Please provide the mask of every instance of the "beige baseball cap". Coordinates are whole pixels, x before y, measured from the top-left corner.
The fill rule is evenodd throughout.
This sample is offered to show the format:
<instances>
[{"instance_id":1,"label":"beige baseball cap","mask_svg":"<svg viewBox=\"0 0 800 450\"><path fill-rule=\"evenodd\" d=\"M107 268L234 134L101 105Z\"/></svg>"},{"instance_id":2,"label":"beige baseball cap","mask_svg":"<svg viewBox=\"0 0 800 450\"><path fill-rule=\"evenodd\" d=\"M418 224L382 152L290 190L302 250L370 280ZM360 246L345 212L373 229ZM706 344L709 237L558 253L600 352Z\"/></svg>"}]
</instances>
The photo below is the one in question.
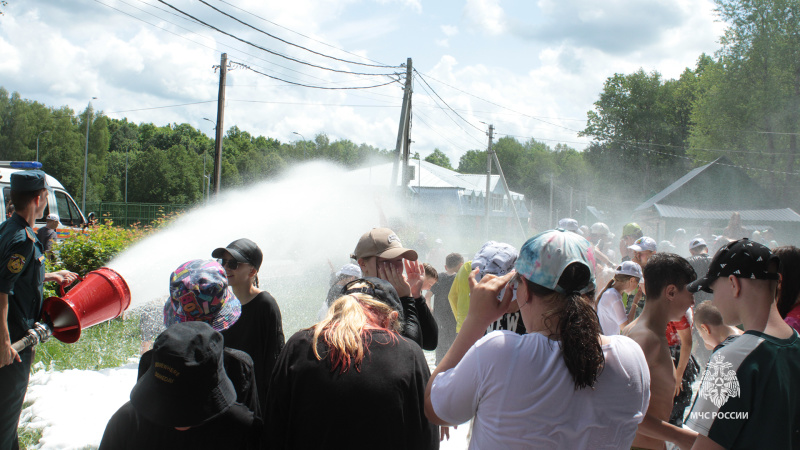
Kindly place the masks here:
<instances>
[{"instance_id":1,"label":"beige baseball cap","mask_svg":"<svg viewBox=\"0 0 800 450\"><path fill-rule=\"evenodd\" d=\"M404 248L399 238L391 229L385 228L374 228L361 237L351 257L356 260L375 256L386 259L393 259L399 256L411 261L416 261L418 257L417 253L413 250Z\"/></svg>"}]
</instances>

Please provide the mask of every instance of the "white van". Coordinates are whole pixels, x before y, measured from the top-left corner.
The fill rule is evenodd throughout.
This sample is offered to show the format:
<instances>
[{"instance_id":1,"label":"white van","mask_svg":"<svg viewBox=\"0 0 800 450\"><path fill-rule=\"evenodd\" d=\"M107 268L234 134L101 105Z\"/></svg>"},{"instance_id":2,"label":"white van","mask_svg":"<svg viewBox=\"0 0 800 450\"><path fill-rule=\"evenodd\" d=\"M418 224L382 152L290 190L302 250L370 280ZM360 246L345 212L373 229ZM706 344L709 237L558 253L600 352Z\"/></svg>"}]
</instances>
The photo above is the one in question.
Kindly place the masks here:
<instances>
[{"instance_id":1,"label":"white van","mask_svg":"<svg viewBox=\"0 0 800 450\"><path fill-rule=\"evenodd\" d=\"M46 225L45 217L51 213L58 214L60 221L60 225L57 230L58 239L64 239L81 232L88 222L74 200L59 181L48 174L46 180L48 187L48 206L42 217L36 219L35 230ZM4 210L0 222L4 221L8 216L6 212L10 203L10 188L11 174L21 170L33 169L41 167L41 163L1 161L0 166L0 196Z\"/></svg>"}]
</instances>

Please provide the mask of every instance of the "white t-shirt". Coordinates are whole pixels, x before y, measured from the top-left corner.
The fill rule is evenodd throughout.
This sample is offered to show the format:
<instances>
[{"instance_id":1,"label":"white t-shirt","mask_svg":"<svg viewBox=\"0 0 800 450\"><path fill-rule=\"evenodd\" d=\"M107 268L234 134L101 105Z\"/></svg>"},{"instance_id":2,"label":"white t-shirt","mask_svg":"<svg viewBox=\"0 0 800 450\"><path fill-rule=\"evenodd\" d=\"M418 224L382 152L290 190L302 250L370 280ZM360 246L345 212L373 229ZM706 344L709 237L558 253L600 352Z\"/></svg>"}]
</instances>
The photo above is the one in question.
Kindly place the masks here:
<instances>
[{"instance_id":1,"label":"white t-shirt","mask_svg":"<svg viewBox=\"0 0 800 450\"><path fill-rule=\"evenodd\" d=\"M506 331L495 331L483 337L469 350L457 366L438 375L432 384L431 399L436 416L454 425L463 423L475 416L469 449L520 448L605 448L610 449L629 448L649 403L650 385L649 371L642 349L632 340L623 336L609 336L610 343L603 346L605 366L593 388L575 389L574 382L565 365L559 343L537 333L521 335Z\"/></svg>"},{"instance_id":2,"label":"white t-shirt","mask_svg":"<svg viewBox=\"0 0 800 450\"><path fill-rule=\"evenodd\" d=\"M620 325L626 321L627 317L621 295L617 290L612 287L606 290L601 297L597 306L597 312L600 324L604 335L608 336L620 334Z\"/></svg>"}]
</instances>

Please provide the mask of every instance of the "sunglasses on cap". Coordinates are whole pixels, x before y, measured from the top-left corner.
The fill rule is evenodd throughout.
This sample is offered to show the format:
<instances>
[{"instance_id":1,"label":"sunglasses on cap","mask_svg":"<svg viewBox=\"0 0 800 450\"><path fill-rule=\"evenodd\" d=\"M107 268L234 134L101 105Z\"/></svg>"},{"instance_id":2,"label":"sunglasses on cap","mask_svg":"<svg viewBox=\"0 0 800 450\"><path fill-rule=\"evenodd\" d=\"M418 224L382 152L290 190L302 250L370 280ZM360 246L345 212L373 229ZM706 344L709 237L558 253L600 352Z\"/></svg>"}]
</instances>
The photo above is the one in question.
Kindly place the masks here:
<instances>
[{"instance_id":1,"label":"sunglasses on cap","mask_svg":"<svg viewBox=\"0 0 800 450\"><path fill-rule=\"evenodd\" d=\"M357 279L351 281L344 285L343 295L347 295L355 293L363 293L371 296L376 298L375 289L375 285L367 280L361 279ZM364 284L368 285L356 288L351 287L356 284Z\"/></svg>"},{"instance_id":2,"label":"sunglasses on cap","mask_svg":"<svg viewBox=\"0 0 800 450\"><path fill-rule=\"evenodd\" d=\"M226 267L232 270L237 270L240 264L248 264L246 263L241 263L237 261L234 259L228 259L218 258L217 261L224 269Z\"/></svg>"}]
</instances>

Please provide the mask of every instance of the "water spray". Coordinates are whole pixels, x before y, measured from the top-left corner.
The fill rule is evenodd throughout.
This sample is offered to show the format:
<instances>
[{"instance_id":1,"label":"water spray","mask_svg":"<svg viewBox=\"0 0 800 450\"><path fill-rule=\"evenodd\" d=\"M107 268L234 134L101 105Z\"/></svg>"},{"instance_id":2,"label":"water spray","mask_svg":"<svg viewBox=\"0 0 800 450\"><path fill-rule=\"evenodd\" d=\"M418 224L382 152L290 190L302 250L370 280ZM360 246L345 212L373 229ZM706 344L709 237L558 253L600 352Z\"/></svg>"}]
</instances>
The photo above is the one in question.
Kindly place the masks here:
<instances>
[{"instance_id":1,"label":"water spray","mask_svg":"<svg viewBox=\"0 0 800 450\"><path fill-rule=\"evenodd\" d=\"M131 301L130 289L124 279L115 271L105 266L89 273L67 293L60 287L61 297L50 297L44 301L41 319L27 333L25 337L11 345L18 353L26 348L48 340L51 335L65 343L74 343L80 338L81 330L120 316L129 306Z\"/></svg>"}]
</instances>

